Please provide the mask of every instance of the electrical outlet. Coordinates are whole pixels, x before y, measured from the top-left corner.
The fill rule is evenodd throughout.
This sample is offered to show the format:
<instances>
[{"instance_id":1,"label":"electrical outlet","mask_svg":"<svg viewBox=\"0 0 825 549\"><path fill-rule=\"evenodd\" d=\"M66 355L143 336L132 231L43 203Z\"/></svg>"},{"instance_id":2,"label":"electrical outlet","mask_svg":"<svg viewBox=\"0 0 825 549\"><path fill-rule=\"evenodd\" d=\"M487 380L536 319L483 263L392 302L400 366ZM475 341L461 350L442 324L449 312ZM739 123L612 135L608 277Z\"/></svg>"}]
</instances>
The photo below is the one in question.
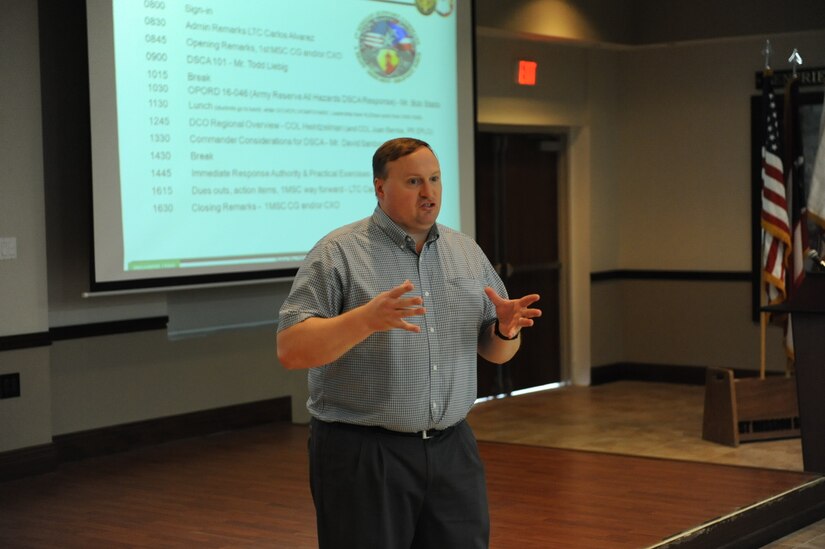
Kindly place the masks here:
<instances>
[{"instance_id":1,"label":"electrical outlet","mask_svg":"<svg viewBox=\"0 0 825 549\"><path fill-rule=\"evenodd\" d=\"M17 259L17 237L0 237L0 260L5 259Z\"/></svg>"},{"instance_id":2,"label":"electrical outlet","mask_svg":"<svg viewBox=\"0 0 825 549\"><path fill-rule=\"evenodd\" d=\"M0 399L12 398L20 396L20 378L19 373L15 373L11 374L4 374L0 375Z\"/></svg>"}]
</instances>

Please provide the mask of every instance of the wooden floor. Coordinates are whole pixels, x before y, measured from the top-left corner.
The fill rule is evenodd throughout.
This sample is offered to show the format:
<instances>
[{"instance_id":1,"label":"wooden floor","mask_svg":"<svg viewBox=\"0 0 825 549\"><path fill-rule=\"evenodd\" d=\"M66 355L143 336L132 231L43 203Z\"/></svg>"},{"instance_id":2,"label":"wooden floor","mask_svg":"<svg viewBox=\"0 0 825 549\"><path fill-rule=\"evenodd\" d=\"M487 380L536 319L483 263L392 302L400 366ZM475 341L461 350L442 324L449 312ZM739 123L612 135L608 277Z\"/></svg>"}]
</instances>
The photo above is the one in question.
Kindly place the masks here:
<instances>
[{"instance_id":1,"label":"wooden floor","mask_svg":"<svg viewBox=\"0 0 825 549\"><path fill-rule=\"evenodd\" d=\"M821 520L816 523L797 532L792 533L774 542L764 545L762 549L820 549L825 548L825 520Z\"/></svg>"},{"instance_id":2,"label":"wooden floor","mask_svg":"<svg viewBox=\"0 0 825 549\"><path fill-rule=\"evenodd\" d=\"M0 548L233 547L315 548L314 515L307 484L306 426L275 424L262 427L151 447L116 455L65 464L57 472L0 484ZM542 430L553 431L554 418L546 415L548 394L493 402L478 406L469 417L475 429L487 439L478 444L487 469L492 524L491 547L495 549L520 548L651 548L670 537L724 517L818 478L798 471L619 454L602 449L597 451L548 447L534 442L517 444L492 440L492 418L501 421L511 407L535 400L525 411L521 427L535 430L534 420L544 416ZM519 423L510 421L504 430L511 435L519 430ZM571 415L598 415L597 407ZM641 388L625 386L624 394ZM613 415L623 415L620 407L613 409Z\"/></svg>"},{"instance_id":3,"label":"wooden floor","mask_svg":"<svg viewBox=\"0 0 825 549\"><path fill-rule=\"evenodd\" d=\"M477 438L485 440L673 459L798 471L803 470L800 438L741 444L735 448L703 440L702 433L704 386L646 382L622 381L592 387L570 387L481 403L472 410L470 416Z\"/></svg>"}]
</instances>

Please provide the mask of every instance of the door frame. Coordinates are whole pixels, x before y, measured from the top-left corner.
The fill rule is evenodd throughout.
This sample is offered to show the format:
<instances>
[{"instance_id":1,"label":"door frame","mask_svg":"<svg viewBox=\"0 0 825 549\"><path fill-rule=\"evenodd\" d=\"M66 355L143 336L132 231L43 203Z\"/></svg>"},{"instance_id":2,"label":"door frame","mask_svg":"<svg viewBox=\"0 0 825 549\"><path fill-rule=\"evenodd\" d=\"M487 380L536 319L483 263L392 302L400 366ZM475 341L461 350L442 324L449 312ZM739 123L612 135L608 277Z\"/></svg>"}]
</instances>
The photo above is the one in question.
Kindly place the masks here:
<instances>
[{"instance_id":1,"label":"door frame","mask_svg":"<svg viewBox=\"0 0 825 549\"><path fill-rule=\"evenodd\" d=\"M477 133L520 134L526 134L546 136L554 151L558 153L558 171L557 175L558 189L558 224L559 232L558 239L560 268L559 285L559 301L561 310L559 311L560 341L560 384L565 385L572 384L571 337L570 252L570 209L569 128L557 126L524 125L477 123Z\"/></svg>"}]
</instances>

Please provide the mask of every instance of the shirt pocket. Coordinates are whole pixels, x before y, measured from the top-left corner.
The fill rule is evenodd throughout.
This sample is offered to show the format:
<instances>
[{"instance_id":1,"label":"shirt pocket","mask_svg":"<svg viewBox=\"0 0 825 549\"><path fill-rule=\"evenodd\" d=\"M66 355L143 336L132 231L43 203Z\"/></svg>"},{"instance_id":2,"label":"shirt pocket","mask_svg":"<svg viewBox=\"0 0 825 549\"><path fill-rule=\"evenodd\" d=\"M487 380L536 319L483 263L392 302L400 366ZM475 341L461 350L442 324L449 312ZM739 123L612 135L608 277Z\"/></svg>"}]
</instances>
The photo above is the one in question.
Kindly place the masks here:
<instances>
[{"instance_id":1,"label":"shirt pocket","mask_svg":"<svg viewBox=\"0 0 825 549\"><path fill-rule=\"evenodd\" d=\"M482 282L476 278L458 277L447 279L447 302L449 306L448 314L453 322L458 322L462 324L473 322L477 331L483 320L485 294Z\"/></svg>"}]
</instances>

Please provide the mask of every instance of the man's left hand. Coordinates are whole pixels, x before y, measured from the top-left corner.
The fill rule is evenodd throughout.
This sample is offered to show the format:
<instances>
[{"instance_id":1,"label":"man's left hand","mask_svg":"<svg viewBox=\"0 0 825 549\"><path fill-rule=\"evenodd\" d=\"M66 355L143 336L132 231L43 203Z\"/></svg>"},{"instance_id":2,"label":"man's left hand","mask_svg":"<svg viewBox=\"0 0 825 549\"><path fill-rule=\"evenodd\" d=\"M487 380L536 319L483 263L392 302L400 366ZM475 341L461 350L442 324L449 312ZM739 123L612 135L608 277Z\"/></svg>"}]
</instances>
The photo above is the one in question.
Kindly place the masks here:
<instances>
[{"instance_id":1,"label":"man's left hand","mask_svg":"<svg viewBox=\"0 0 825 549\"><path fill-rule=\"evenodd\" d=\"M534 325L534 318L541 316L541 310L529 307L541 298L538 294L530 294L518 299L505 299L499 296L494 289L487 286L484 290L486 294L495 306L501 334L509 338L515 337L523 327L529 327Z\"/></svg>"}]
</instances>

